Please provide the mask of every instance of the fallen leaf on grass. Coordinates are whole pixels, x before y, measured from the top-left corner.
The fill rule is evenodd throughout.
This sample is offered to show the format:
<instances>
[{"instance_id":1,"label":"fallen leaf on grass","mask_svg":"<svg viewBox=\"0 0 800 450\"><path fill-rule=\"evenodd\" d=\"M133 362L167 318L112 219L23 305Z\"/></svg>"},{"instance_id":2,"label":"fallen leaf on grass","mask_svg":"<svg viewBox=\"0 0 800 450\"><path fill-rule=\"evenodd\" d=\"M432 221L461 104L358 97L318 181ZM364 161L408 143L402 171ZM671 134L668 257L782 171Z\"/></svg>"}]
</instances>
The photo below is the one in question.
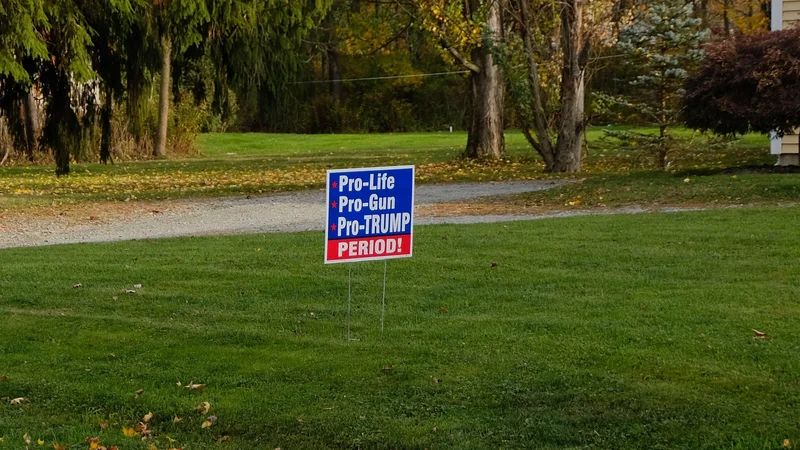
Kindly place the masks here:
<instances>
[{"instance_id":1,"label":"fallen leaf on grass","mask_svg":"<svg viewBox=\"0 0 800 450\"><path fill-rule=\"evenodd\" d=\"M142 284L136 284L132 287L134 287L134 289L140 289L142 288Z\"/></svg>"},{"instance_id":2,"label":"fallen leaf on grass","mask_svg":"<svg viewBox=\"0 0 800 450\"><path fill-rule=\"evenodd\" d=\"M432 381L435 383L440 383L443 381L440 378L434 377L433 376Z\"/></svg>"},{"instance_id":3,"label":"fallen leaf on grass","mask_svg":"<svg viewBox=\"0 0 800 450\"><path fill-rule=\"evenodd\" d=\"M180 416L175 416L172 421L174 422L172 423L178 423L182 421L182 418L178 417Z\"/></svg>"},{"instance_id":4,"label":"fallen leaf on grass","mask_svg":"<svg viewBox=\"0 0 800 450\"><path fill-rule=\"evenodd\" d=\"M442 307L441 309L440 307L440 312L443 313L447 313L448 311L448 309L444 307Z\"/></svg>"},{"instance_id":5,"label":"fallen leaf on grass","mask_svg":"<svg viewBox=\"0 0 800 450\"><path fill-rule=\"evenodd\" d=\"M138 398L143 394L144 390L142 389L138 389L135 394L135 398Z\"/></svg>"},{"instance_id":6,"label":"fallen leaf on grass","mask_svg":"<svg viewBox=\"0 0 800 450\"><path fill-rule=\"evenodd\" d=\"M391 373L393 370L393 366L390 364L385 366L380 370L385 373Z\"/></svg>"},{"instance_id":7,"label":"fallen leaf on grass","mask_svg":"<svg viewBox=\"0 0 800 450\"><path fill-rule=\"evenodd\" d=\"M38 445L40 446L44 445L45 441L42 439L38 439L37 442Z\"/></svg>"},{"instance_id":8,"label":"fallen leaf on grass","mask_svg":"<svg viewBox=\"0 0 800 450\"><path fill-rule=\"evenodd\" d=\"M95 437L91 438L87 437L85 441L89 442L90 450L97 450L101 447L99 438Z\"/></svg>"},{"instance_id":9,"label":"fallen leaf on grass","mask_svg":"<svg viewBox=\"0 0 800 450\"><path fill-rule=\"evenodd\" d=\"M122 292L126 294L134 294L138 291L134 290L127 289L122 291Z\"/></svg>"},{"instance_id":10,"label":"fallen leaf on grass","mask_svg":"<svg viewBox=\"0 0 800 450\"><path fill-rule=\"evenodd\" d=\"M23 436L23 439L27 445L30 445L31 443L31 438L29 434L27 433L26 432Z\"/></svg>"},{"instance_id":11,"label":"fallen leaf on grass","mask_svg":"<svg viewBox=\"0 0 800 450\"><path fill-rule=\"evenodd\" d=\"M783 447L788 449L792 448L792 445L790 440L788 439L784 439L782 445Z\"/></svg>"},{"instance_id":12,"label":"fallen leaf on grass","mask_svg":"<svg viewBox=\"0 0 800 450\"><path fill-rule=\"evenodd\" d=\"M153 413L152 412L148 412L143 418L142 420L144 423L148 423L152 418L153 417Z\"/></svg>"},{"instance_id":13,"label":"fallen leaf on grass","mask_svg":"<svg viewBox=\"0 0 800 450\"><path fill-rule=\"evenodd\" d=\"M131 438L137 436L138 433L131 427L122 427L122 432L125 437Z\"/></svg>"},{"instance_id":14,"label":"fallen leaf on grass","mask_svg":"<svg viewBox=\"0 0 800 450\"><path fill-rule=\"evenodd\" d=\"M768 336L764 333L754 329L751 330L754 332L756 338L764 339Z\"/></svg>"},{"instance_id":15,"label":"fallen leaf on grass","mask_svg":"<svg viewBox=\"0 0 800 450\"><path fill-rule=\"evenodd\" d=\"M55 442L54 441L53 446L54 450L66 450L66 447L59 444Z\"/></svg>"},{"instance_id":16,"label":"fallen leaf on grass","mask_svg":"<svg viewBox=\"0 0 800 450\"><path fill-rule=\"evenodd\" d=\"M82 284L80 283L76 283L78 284L73 285L73 289L77 289L82 287Z\"/></svg>"},{"instance_id":17,"label":"fallen leaf on grass","mask_svg":"<svg viewBox=\"0 0 800 450\"><path fill-rule=\"evenodd\" d=\"M152 433L152 431L148 426L148 425L142 422L140 422L140 423L136 425L135 430L136 431L140 434L141 434L143 439Z\"/></svg>"},{"instance_id":18,"label":"fallen leaf on grass","mask_svg":"<svg viewBox=\"0 0 800 450\"><path fill-rule=\"evenodd\" d=\"M206 386L203 384L195 384L192 382L191 382L185 386L187 389L194 390L201 390Z\"/></svg>"},{"instance_id":19,"label":"fallen leaf on grass","mask_svg":"<svg viewBox=\"0 0 800 450\"><path fill-rule=\"evenodd\" d=\"M99 423L100 429L103 430L107 430L109 426L108 422L105 421L101 419Z\"/></svg>"},{"instance_id":20,"label":"fallen leaf on grass","mask_svg":"<svg viewBox=\"0 0 800 450\"><path fill-rule=\"evenodd\" d=\"M23 403L28 402L28 399L23 397L19 397L11 400L10 403L12 405L19 405Z\"/></svg>"},{"instance_id":21,"label":"fallen leaf on grass","mask_svg":"<svg viewBox=\"0 0 800 450\"><path fill-rule=\"evenodd\" d=\"M197 405L195 409L198 413L202 414L206 414L210 411L211 407L210 403L206 401L201 404Z\"/></svg>"},{"instance_id":22,"label":"fallen leaf on grass","mask_svg":"<svg viewBox=\"0 0 800 450\"><path fill-rule=\"evenodd\" d=\"M207 420L206 420L202 423L201 428L203 429L211 427L213 424L213 423Z\"/></svg>"},{"instance_id":23,"label":"fallen leaf on grass","mask_svg":"<svg viewBox=\"0 0 800 450\"><path fill-rule=\"evenodd\" d=\"M434 426L433 429L434 432L438 432L439 431L439 427L438 426Z\"/></svg>"}]
</instances>

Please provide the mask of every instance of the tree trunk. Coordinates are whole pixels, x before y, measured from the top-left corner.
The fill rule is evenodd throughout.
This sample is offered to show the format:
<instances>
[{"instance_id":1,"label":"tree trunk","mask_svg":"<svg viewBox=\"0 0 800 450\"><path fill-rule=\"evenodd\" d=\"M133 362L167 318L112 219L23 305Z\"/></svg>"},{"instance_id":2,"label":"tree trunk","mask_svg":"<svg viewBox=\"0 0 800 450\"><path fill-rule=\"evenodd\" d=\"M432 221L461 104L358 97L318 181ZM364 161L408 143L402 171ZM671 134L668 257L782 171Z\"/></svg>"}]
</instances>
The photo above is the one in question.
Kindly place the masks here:
<instances>
[{"instance_id":1,"label":"tree trunk","mask_svg":"<svg viewBox=\"0 0 800 450\"><path fill-rule=\"evenodd\" d=\"M542 157L545 163L546 171L552 171L555 163L555 156L552 143L547 129L546 116L540 78L538 71L538 64L535 58L529 27L529 18L527 0L519 0L520 27L528 68L528 80L530 85L534 128L537 138L536 140L527 130L523 131L526 138Z\"/></svg>"},{"instance_id":2,"label":"tree trunk","mask_svg":"<svg viewBox=\"0 0 800 450\"><path fill-rule=\"evenodd\" d=\"M2 151L2 158L0 158L0 166L2 166L6 161L10 153L10 145L6 145L10 141L10 137L7 132L7 126L6 121L0 118L0 151Z\"/></svg>"},{"instance_id":3,"label":"tree trunk","mask_svg":"<svg viewBox=\"0 0 800 450\"><path fill-rule=\"evenodd\" d=\"M342 91L340 79L341 79L341 72L339 63L338 54L335 48L329 47L326 52L328 67L328 78L331 82L330 90L335 103L338 104L341 102ZM335 45L334 43L329 45Z\"/></svg>"},{"instance_id":4,"label":"tree trunk","mask_svg":"<svg viewBox=\"0 0 800 450\"><path fill-rule=\"evenodd\" d=\"M483 158L500 159L504 154L504 125L503 121L504 109L504 83L500 67L495 64L491 49L484 45L472 50L472 63L481 70L472 70L471 76L472 98L472 106L471 117L468 133L468 140L465 155L471 158ZM488 12L487 23L489 40L493 44L499 43L502 29L502 8L500 0L489 0L492 1Z\"/></svg>"},{"instance_id":5,"label":"tree trunk","mask_svg":"<svg viewBox=\"0 0 800 450\"><path fill-rule=\"evenodd\" d=\"M698 9L697 13L701 20L701 24L704 29L709 27L709 13L708 9L709 5L709 0L700 0Z\"/></svg>"},{"instance_id":6,"label":"tree trunk","mask_svg":"<svg viewBox=\"0 0 800 450\"><path fill-rule=\"evenodd\" d=\"M563 51L563 62L561 86L561 113L554 171L559 172L580 172L581 162L582 138L584 130L584 108L585 66L588 59L588 46L583 45L581 36L582 26L582 0L566 0L561 7L561 40Z\"/></svg>"},{"instance_id":7,"label":"tree trunk","mask_svg":"<svg viewBox=\"0 0 800 450\"><path fill-rule=\"evenodd\" d=\"M723 18L724 32L725 36L731 36L731 21L729 15L730 4L730 0L723 0Z\"/></svg>"},{"instance_id":8,"label":"tree trunk","mask_svg":"<svg viewBox=\"0 0 800 450\"><path fill-rule=\"evenodd\" d=\"M111 122L113 110L113 96L110 89L108 87L106 90L104 102L101 113L101 145L100 158L102 163L107 163L114 160L111 159L111 139L112 135Z\"/></svg>"},{"instance_id":9,"label":"tree trunk","mask_svg":"<svg viewBox=\"0 0 800 450\"><path fill-rule=\"evenodd\" d=\"M35 156L36 146L36 141L39 129L37 113L38 113L35 95L33 91L33 87L32 85L27 94L23 105L23 109L25 124L26 152L28 159L32 161Z\"/></svg>"},{"instance_id":10,"label":"tree trunk","mask_svg":"<svg viewBox=\"0 0 800 450\"><path fill-rule=\"evenodd\" d=\"M161 82L159 96L159 109L158 132L156 143L154 150L154 156L163 158L166 154L166 148L168 124L169 108L170 80L170 69L172 44L169 37L162 38L162 59Z\"/></svg>"},{"instance_id":11,"label":"tree trunk","mask_svg":"<svg viewBox=\"0 0 800 450\"><path fill-rule=\"evenodd\" d=\"M55 154L57 176L69 175L70 171L71 155L80 147L80 124L77 116L71 107L70 86L70 79L68 75L59 69L52 83L51 90L47 105L47 114L50 127L48 140Z\"/></svg>"},{"instance_id":12,"label":"tree trunk","mask_svg":"<svg viewBox=\"0 0 800 450\"><path fill-rule=\"evenodd\" d=\"M660 142L659 143L658 160L659 166L663 172L667 169L667 156L669 151L669 147L667 141L667 125L661 125L659 131Z\"/></svg>"}]
</instances>

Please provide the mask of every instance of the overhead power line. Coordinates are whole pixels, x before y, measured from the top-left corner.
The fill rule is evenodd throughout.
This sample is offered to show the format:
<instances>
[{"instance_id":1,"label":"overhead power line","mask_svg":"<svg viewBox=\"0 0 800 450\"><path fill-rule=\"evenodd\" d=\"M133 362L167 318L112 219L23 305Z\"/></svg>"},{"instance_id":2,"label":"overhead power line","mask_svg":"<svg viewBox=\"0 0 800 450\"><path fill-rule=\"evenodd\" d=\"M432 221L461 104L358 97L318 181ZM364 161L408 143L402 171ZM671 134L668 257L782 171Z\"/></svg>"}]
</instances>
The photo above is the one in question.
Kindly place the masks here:
<instances>
[{"instance_id":1,"label":"overhead power line","mask_svg":"<svg viewBox=\"0 0 800 450\"><path fill-rule=\"evenodd\" d=\"M304 81L290 82L286 84L318 84L322 83L345 82L380 80L427 77L436 76L441 76L455 74L461 74L470 73L469 69L461 71L454 71L446 72L428 73L418 74L400 75L375 77L357 78L330 80L320 80Z\"/></svg>"}]
</instances>

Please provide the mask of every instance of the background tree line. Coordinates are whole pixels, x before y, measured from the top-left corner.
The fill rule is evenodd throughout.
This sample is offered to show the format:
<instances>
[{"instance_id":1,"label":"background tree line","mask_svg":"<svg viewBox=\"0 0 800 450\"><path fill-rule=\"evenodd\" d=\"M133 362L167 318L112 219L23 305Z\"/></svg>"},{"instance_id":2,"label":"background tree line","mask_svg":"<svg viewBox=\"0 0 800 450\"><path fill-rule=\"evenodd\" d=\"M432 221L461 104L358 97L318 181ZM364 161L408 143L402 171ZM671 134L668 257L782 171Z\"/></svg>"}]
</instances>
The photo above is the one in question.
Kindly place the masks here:
<instances>
[{"instance_id":1,"label":"background tree line","mask_svg":"<svg viewBox=\"0 0 800 450\"><path fill-rule=\"evenodd\" d=\"M674 120L674 106L664 106L660 122L646 112L647 101L637 100L643 108L627 108L642 86L636 82L648 71L663 70L641 59L632 25L641 23L654 6L664 5L687 29L675 53L707 41L768 29L769 2L765 0L654 0L650 2L630 0L306 0L6 0L0 7L0 146L7 135L5 158L54 158L60 175L68 173L71 160L113 161L114 156L160 155L192 148L192 134L199 131L358 132L427 131L453 128L469 130L466 156L496 159L504 153L503 129L521 127L533 150L541 155L550 171L579 171L583 131L588 122L662 124L666 129Z\"/></svg>"}]
</instances>

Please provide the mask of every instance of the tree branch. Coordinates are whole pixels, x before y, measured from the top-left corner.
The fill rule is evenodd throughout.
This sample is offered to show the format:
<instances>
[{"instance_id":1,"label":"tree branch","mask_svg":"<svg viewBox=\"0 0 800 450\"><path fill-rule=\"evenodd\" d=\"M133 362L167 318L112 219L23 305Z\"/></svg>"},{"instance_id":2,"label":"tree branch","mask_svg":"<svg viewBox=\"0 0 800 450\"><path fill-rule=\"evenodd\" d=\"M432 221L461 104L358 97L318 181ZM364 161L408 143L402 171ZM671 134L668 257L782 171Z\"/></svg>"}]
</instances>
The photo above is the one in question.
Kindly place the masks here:
<instances>
[{"instance_id":1,"label":"tree branch","mask_svg":"<svg viewBox=\"0 0 800 450\"><path fill-rule=\"evenodd\" d=\"M481 73L481 68L473 63L465 59L456 49L451 46L443 39L439 42L460 64L474 73Z\"/></svg>"},{"instance_id":2,"label":"tree branch","mask_svg":"<svg viewBox=\"0 0 800 450\"><path fill-rule=\"evenodd\" d=\"M532 41L528 23L529 17L526 0L519 0L520 27L528 68L528 79L532 95L533 118L539 145L537 149L542 156L549 169L552 167L552 162L555 157L553 146L547 131L546 116L544 105L544 96L542 91L541 82L538 71L538 65L534 56Z\"/></svg>"},{"instance_id":3,"label":"tree branch","mask_svg":"<svg viewBox=\"0 0 800 450\"><path fill-rule=\"evenodd\" d=\"M394 36L390 39L375 49L366 54L366 56L371 56L383 49L395 41L400 37L415 23L417 18L413 18L413 20Z\"/></svg>"}]
</instances>

